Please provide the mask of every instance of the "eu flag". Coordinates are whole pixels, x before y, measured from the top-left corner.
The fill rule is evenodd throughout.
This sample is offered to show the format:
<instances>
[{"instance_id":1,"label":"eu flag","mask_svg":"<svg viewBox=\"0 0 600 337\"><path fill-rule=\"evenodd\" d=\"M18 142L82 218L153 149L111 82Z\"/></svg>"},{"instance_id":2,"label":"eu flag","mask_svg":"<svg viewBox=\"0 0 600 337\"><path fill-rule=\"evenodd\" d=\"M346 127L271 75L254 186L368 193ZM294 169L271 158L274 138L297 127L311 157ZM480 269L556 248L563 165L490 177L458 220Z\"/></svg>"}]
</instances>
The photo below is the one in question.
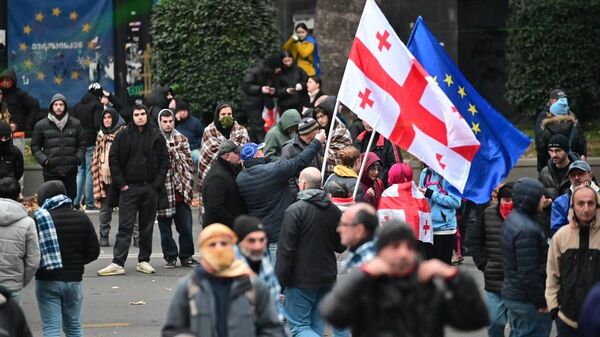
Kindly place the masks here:
<instances>
[{"instance_id":1,"label":"eu flag","mask_svg":"<svg viewBox=\"0 0 600 337\"><path fill-rule=\"evenodd\" d=\"M455 188L451 187L452 192L476 203L484 203L490 200L492 192L506 177L519 158L530 144L531 139L510 123L483 98L467 80L430 31L420 16L413 29L407 46L410 51L421 64L436 81L461 114L471 127L481 146L472 161L468 179L462 194Z\"/></svg>"}]
</instances>

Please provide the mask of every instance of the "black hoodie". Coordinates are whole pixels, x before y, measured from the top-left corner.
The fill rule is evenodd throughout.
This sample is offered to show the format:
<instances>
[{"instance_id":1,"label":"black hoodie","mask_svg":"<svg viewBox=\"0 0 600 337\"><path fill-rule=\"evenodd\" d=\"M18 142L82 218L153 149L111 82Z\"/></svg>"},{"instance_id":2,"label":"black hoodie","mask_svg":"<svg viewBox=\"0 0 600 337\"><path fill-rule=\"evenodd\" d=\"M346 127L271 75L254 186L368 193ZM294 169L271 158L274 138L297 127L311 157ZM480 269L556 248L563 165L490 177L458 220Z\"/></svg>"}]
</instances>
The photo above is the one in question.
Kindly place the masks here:
<instances>
[{"instance_id":1,"label":"black hoodie","mask_svg":"<svg viewBox=\"0 0 600 337\"><path fill-rule=\"evenodd\" d=\"M11 69L8 69L0 74L0 79L7 77L13 81L13 86L10 88L4 88L2 101L5 102L9 112L10 112L12 121L17 125L17 131L27 131L32 129L40 110L39 101L17 87L17 77L15 71Z\"/></svg>"},{"instance_id":2,"label":"black hoodie","mask_svg":"<svg viewBox=\"0 0 600 337\"><path fill-rule=\"evenodd\" d=\"M97 96L88 91L82 98L80 102L73 107L73 117L79 119L82 127L82 136L87 147L95 145L96 136L100 126L99 124L103 110L103 106Z\"/></svg>"},{"instance_id":3,"label":"black hoodie","mask_svg":"<svg viewBox=\"0 0 600 337\"><path fill-rule=\"evenodd\" d=\"M71 204L64 204L52 210L48 210L53 221L57 233L60 249L63 268L58 270L46 271L39 269L36 274L36 280L72 282L81 282L84 269L84 265L96 260L99 256L100 250L98 239L94 227L92 223L86 214L72 209ZM38 202L40 206L48 199L60 194L66 194L66 190L64 184L60 181L56 180L52 180L42 184L39 189L38 194Z\"/></svg>"}]
</instances>

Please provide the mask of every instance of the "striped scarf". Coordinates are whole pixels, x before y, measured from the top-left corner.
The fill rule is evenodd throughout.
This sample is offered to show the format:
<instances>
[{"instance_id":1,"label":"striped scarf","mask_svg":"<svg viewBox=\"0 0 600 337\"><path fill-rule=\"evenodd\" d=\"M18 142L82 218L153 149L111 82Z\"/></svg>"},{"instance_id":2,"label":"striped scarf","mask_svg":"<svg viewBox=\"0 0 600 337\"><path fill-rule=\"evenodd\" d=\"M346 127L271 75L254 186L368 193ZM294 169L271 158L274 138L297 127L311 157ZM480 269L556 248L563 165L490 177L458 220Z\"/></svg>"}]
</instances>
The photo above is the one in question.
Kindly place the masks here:
<instances>
[{"instance_id":1,"label":"striped scarf","mask_svg":"<svg viewBox=\"0 0 600 337\"><path fill-rule=\"evenodd\" d=\"M48 211L56 208L65 204L72 204L72 200L62 193L46 200L41 207L35 211L33 215L37 225L38 229L39 242L41 259L39 269L48 271L60 269L63 267L58 238L53 219Z\"/></svg>"}]
</instances>

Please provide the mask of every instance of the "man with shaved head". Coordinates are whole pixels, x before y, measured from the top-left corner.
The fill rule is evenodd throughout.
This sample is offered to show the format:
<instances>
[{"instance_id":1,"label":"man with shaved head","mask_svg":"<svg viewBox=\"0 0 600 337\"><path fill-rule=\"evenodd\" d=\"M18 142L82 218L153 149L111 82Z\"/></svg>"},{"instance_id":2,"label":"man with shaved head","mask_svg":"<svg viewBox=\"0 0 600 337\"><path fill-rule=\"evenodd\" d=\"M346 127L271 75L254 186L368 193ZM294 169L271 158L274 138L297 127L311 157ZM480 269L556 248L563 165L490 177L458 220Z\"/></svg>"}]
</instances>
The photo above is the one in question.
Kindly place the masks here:
<instances>
[{"instance_id":1,"label":"man with shaved head","mask_svg":"<svg viewBox=\"0 0 600 337\"><path fill-rule=\"evenodd\" d=\"M340 220L341 212L329 199L328 195L320 188L321 180L321 175L319 170L313 167L308 167L301 171L298 181L299 191L296 202L289 206L285 212L280 233L276 264L276 272L285 296L284 307L290 327L293 336L304 335L323 335L325 323L318 312L318 306L321 300L331 289L336 280L337 268L335 252L341 253L345 249L340 241L340 237L336 229Z\"/></svg>"},{"instance_id":2,"label":"man with shaved head","mask_svg":"<svg viewBox=\"0 0 600 337\"><path fill-rule=\"evenodd\" d=\"M342 215L337 230L340 235L342 244L348 248L350 254L342 263L341 273L344 273L363 264L373 258L376 254L374 239L375 232L379 224L376 210L370 205L366 203L358 203L347 208Z\"/></svg>"}]
</instances>

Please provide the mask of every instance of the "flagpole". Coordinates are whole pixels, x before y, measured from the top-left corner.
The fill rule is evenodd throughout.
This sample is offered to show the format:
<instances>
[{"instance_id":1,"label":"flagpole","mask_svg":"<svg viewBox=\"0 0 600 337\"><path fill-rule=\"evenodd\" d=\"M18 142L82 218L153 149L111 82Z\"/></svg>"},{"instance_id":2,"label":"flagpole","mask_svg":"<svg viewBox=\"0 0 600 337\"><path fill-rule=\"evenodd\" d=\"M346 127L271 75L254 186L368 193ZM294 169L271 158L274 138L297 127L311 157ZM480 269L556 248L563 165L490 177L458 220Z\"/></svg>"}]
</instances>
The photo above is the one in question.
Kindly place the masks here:
<instances>
[{"instance_id":1,"label":"flagpole","mask_svg":"<svg viewBox=\"0 0 600 337\"><path fill-rule=\"evenodd\" d=\"M358 174L357 181L355 185L352 197L352 201L356 202L356 197L357 193L360 183L362 175L364 172L367 160L366 160L371 148L374 139L377 132L373 129L371 132L371 136L368 143L367 148L364 154L363 160L362 160L360 169Z\"/></svg>"},{"instance_id":2,"label":"flagpole","mask_svg":"<svg viewBox=\"0 0 600 337\"><path fill-rule=\"evenodd\" d=\"M338 112L340 102L338 98L336 96L336 101L333 113L331 118L329 131L326 144L321 171L321 187L323 187L325 180L325 176L327 163L328 151L330 147L331 143L331 140L333 133L334 126L337 119L336 117Z\"/></svg>"}]
</instances>

